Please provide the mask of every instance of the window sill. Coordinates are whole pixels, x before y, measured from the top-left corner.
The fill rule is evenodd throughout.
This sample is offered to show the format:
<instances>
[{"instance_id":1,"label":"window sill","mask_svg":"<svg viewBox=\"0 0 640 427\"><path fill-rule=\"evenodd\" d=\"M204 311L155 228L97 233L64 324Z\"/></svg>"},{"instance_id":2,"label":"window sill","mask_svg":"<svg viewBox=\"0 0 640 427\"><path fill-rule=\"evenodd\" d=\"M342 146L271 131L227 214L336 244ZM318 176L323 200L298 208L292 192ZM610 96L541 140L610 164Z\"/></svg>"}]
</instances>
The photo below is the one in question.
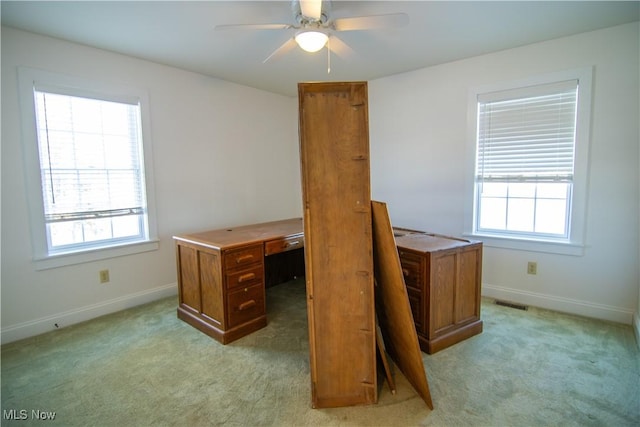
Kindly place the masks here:
<instances>
[{"instance_id":1,"label":"window sill","mask_svg":"<svg viewBox=\"0 0 640 427\"><path fill-rule=\"evenodd\" d=\"M159 241L156 240L142 242L113 247L97 249L80 252L57 255L49 256L45 258L34 259L35 267L37 271L49 269L95 261L111 258L129 255L156 250L159 248Z\"/></svg>"},{"instance_id":2,"label":"window sill","mask_svg":"<svg viewBox=\"0 0 640 427\"><path fill-rule=\"evenodd\" d=\"M464 236L482 241L484 246L504 249L508 249L535 252L550 253L555 254L575 256L583 256L585 245L569 242L564 242L544 240L524 239L520 238L506 237L484 234L464 233Z\"/></svg>"}]
</instances>

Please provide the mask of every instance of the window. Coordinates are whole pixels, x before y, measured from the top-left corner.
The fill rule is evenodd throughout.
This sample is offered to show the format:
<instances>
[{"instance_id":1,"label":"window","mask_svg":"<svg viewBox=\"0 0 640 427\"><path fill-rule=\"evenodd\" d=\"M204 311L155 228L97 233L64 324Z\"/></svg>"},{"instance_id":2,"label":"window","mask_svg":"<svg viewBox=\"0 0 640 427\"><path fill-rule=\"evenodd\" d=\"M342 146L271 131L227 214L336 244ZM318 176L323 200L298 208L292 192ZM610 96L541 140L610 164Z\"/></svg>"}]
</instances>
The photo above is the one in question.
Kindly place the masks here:
<instances>
[{"instance_id":1,"label":"window","mask_svg":"<svg viewBox=\"0 0 640 427\"><path fill-rule=\"evenodd\" d=\"M36 165L38 178L37 186L34 178L28 188L38 190L39 200L32 204L32 229L36 261L65 255L64 265L71 260L68 256L111 249L111 255L120 255L118 248L151 242L154 236L153 217L148 195L149 177L146 159L148 144L144 145L141 97L120 90L116 92L106 88L96 90L90 85L66 85L57 78L29 70L21 72L21 86L30 98L33 113L28 114L25 122L33 125L35 132L29 132L33 139L25 137L25 152L30 174ZM93 259L109 256L107 252L89 257ZM85 261L88 257L80 257L77 262ZM142 246L137 249L146 250L150 248ZM58 261L50 266L61 265Z\"/></svg>"},{"instance_id":2,"label":"window","mask_svg":"<svg viewBox=\"0 0 640 427\"><path fill-rule=\"evenodd\" d=\"M584 124L588 105L584 99L590 91L590 73L583 72L566 79L570 74L552 76L524 85L474 92L474 165L472 223L471 234L497 239L582 246L582 234L586 177L586 153L588 146L588 128Z\"/></svg>"},{"instance_id":3,"label":"window","mask_svg":"<svg viewBox=\"0 0 640 427\"><path fill-rule=\"evenodd\" d=\"M35 89L38 144L48 250L52 254L88 248L107 246L122 242L144 240L148 234L146 223L146 199L143 186L144 176L141 145L139 105L85 98Z\"/></svg>"}]
</instances>

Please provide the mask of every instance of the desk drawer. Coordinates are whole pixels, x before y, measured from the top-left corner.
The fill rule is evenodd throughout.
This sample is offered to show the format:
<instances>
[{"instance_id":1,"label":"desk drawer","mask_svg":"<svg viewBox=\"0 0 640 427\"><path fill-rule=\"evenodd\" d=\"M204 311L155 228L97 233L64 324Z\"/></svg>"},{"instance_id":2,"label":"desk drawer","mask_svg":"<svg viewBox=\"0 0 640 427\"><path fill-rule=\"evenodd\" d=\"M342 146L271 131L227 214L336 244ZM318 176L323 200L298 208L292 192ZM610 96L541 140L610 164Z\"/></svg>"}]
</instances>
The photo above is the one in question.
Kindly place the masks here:
<instances>
[{"instance_id":1,"label":"desk drawer","mask_svg":"<svg viewBox=\"0 0 640 427\"><path fill-rule=\"evenodd\" d=\"M229 327L233 327L249 321L266 314L265 305L265 292L264 287L261 283L259 284L239 289L229 293L228 298Z\"/></svg>"},{"instance_id":2,"label":"desk drawer","mask_svg":"<svg viewBox=\"0 0 640 427\"><path fill-rule=\"evenodd\" d=\"M422 258L412 253L400 251L400 260L403 274L406 286L412 287L418 289L422 289Z\"/></svg>"},{"instance_id":3,"label":"desk drawer","mask_svg":"<svg viewBox=\"0 0 640 427\"><path fill-rule=\"evenodd\" d=\"M227 289L230 289L242 286L246 287L254 284L263 282L264 273L263 264L258 265L226 274L226 285Z\"/></svg>"},{"instance_id":4,"label":"desk drawer","mask_svg":"<svg viewBox=\"0 0 640 427\"><path fill-rule=\"evenodd\" d=\"M284 238L272 240L265 242L265 254L266 256L292 250L298 249L304 247L304 237L303 233L298 235L291 236Z\"/></svg>"},{"instance_id":5,"label":"desk drawer","mask_svg":"<svg viewBox=\"0 0 640 427\"><path fill-rule=\"evenodd\" d=\"M258 262L263 263L263 247L261 243L256 245L248 246L226 252L224 256L225 269L232 269Z\"/></svg>"}]
</instances>

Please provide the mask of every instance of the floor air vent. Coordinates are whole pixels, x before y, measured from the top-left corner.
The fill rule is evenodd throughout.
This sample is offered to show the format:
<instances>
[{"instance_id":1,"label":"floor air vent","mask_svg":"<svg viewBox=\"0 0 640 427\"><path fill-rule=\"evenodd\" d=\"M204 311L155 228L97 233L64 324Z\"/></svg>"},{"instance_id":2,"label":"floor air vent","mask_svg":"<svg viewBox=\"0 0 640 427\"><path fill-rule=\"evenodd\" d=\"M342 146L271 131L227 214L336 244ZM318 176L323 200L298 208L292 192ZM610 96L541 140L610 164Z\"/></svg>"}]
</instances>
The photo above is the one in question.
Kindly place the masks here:
<instances>
[{"instance_id":1,"label":"floor air vent","mask_svg":"<svg viewBox=\"0 0 640 427\"><path fill-rule=\"evenodd\" d=\"M504 301L499 300L495 300L495 304L498 305L508 307L525 311L528 309L528 306L521 304Z\"/></svg>"}]
</instances>

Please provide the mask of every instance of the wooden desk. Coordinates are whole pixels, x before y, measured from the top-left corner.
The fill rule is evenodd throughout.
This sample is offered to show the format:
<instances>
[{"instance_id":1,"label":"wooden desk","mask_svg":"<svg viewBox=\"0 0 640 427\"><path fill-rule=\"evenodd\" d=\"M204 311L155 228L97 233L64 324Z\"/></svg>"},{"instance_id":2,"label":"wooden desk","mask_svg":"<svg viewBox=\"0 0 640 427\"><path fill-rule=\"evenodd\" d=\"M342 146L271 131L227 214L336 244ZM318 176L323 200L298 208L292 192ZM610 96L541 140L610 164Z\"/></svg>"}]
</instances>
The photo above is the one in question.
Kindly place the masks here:
<instances>
[{"instance_id":1,"label":"wooden desk","mask_svg":"<svg viewBox=\"0 0 640 427\"><path fill-rule=\"evenodd\" d=\"M221 343L226 344L266 326L265 287L271 284L279 283L304 274L304 259L302 249L304 242L302 218L285 220L203 232L174 237L176 249L179 296L178 317Z\"/></svg>"},{"instance_id":2,"label":"wooden desk","mask_svg":"<svg viewBox=\"0 0 640 427\"><path fill-rule=\"evenodd\" d=\"M175 236L179 294L178 317L216 340L226 344L266 326L265 288L304 275L304 246L303 223L301 217L285 220ZM427 353L434 353L481 332L480 301L482 242L455 238L400 228L393 228L421 349Z\"/></svg>"},{"instance_id":3,"label":"wooden desk","mask_svg":"<svg viewBox=\"0 0 640 427\"><path fill-rule=\"evenodd\" d=\"M480 316L482 255L482 242L395 228L394 232L400 260L420 346L423 352L432 354L470 337L482 332L483 326Z\"/></svg>"}]
</instances>

